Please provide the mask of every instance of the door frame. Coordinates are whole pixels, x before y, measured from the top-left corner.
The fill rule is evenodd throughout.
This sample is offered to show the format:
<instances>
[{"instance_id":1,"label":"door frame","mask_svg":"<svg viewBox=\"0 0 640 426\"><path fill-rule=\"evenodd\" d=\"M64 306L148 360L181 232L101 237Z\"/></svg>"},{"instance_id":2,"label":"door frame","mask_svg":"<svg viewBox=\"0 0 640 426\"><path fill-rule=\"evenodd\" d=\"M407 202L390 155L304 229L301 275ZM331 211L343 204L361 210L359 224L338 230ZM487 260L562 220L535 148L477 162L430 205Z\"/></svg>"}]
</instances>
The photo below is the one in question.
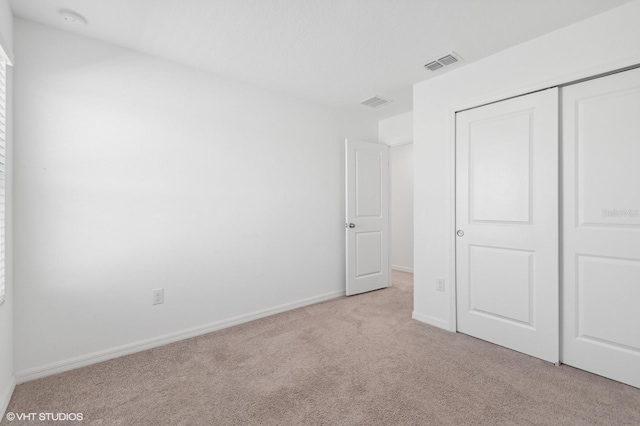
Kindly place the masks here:
<instances>
[{"instance_id":1,"label":"door frame","mask_svg":"<svg viewBox=\"0 0 640 426\"><path fill-rule=\"evenodd\" d=\"M449 323L447 328L453 332L457 332L457 275L456 271L457 265L456 249L457 239L455 234L457 229L456 216L456 176L457 172L456 153L457 144L456 123L457 113L549 89L556 87L560 89L563 87L635 69L640 67L640 62L633 65L612 69L584 77L575 78L567 77L555 82L539 86L494 96L484 99L450 108L448 113L450 142L449 159L451 165L449 174L450 188L449 196L450 202L450 220L448 228L449 236L449 275L450 279L449 290ZM563 246L562 231L563 227L562 216L563 211L562 196L562 150L563 144L561 132L558 128L559 135L558 144L559 153L558 160L558 169L559 189L558 194L559 220L558 224L559 281L559 290L561 295L563 284L562 276L563 272ZM560 326L559 343L562 344L562 298L560 298L559 311ZM560 363L563 355L560 351ZM560 96L557 102L561 102Z\"/></svg>"}]
</instances>

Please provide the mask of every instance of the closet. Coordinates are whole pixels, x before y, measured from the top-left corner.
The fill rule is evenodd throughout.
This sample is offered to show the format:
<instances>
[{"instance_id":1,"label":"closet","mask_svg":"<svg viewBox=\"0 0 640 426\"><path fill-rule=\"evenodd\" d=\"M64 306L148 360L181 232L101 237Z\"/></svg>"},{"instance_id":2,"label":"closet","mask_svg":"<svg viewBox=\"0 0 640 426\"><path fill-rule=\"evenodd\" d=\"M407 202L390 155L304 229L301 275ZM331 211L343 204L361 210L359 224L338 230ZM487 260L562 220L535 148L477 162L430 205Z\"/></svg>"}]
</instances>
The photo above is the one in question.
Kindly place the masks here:
<instances>
[{"instance_id":1,"label":"closet","mask_svg":"<svg viewBox=\"0 0 640 426\"><path fill-rule=\"evenodd\" d=\"M557 88L553 88L458 112L456 118L456 301L458 331L555 363L566 363L640 388L640 69L633 69Z\"/></svg>"}]
</instances>

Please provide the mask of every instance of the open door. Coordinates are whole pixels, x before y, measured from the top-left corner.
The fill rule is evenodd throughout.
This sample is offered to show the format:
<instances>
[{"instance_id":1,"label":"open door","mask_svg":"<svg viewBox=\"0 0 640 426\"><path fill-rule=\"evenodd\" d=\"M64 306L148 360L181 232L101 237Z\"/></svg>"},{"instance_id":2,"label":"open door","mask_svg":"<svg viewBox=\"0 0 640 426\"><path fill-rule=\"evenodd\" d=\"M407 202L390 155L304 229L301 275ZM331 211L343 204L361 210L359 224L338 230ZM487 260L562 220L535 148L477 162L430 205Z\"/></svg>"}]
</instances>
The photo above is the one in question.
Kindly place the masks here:
<instances>
[{"instance_id":1,"label":"open door","mask_svg":"<svg viewBox=\"0 0 640 426\"><path fill-rule=\"evenodd\" d=\"M388 145L352 140L346 140L346 147L346 281L346 295L352 295L388 287L390 282L389 235L389 174Z\"/></svg>"}]
</instances>

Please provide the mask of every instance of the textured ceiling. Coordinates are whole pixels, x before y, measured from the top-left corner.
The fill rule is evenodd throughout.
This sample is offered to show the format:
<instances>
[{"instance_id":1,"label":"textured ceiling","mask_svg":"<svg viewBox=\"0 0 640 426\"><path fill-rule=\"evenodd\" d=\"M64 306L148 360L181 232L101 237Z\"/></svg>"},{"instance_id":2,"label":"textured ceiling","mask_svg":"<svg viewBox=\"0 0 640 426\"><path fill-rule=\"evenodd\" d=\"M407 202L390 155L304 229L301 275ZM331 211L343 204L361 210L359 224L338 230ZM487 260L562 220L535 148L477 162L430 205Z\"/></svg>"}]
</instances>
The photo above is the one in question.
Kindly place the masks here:
<instances>
[{"instance_id":1,"label":"textured ceiling","mask_svg":"<svg viewBox=\"0 0 640 426\"><path fill-rule=\"evenodd\" d=\"M16 16L199 68L221 75L335 107L365 110L358 102L375 94L394 101L370 112L374 118L384 118L411 110L411 85L531 39L626 3L631 0L10 0ZM422 68L426 61L452 50L463 57L465 61L434 73ZM63 8L78 12L88 20L87 27L72 25L60 18L58 11Z\"/></svg>"}]
</instances>

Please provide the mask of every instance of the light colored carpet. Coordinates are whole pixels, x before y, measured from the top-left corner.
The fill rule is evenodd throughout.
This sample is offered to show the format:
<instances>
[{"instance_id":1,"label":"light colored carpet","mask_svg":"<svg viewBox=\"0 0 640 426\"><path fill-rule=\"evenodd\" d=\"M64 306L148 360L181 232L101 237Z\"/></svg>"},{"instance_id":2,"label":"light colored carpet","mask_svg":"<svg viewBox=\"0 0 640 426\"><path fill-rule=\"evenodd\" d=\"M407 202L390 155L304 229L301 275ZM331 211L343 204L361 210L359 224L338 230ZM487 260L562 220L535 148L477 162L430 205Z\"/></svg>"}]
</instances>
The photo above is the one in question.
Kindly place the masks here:
<instances>
[{"instance_id":1,"label":"light colored carpet","mask_svg":"<svg viewBox=\"0 0 640 426\"><path fill-rule=\"evenodd\" d=\"M635 388L566 366L559 367L461 334L450 333L412 320L412 274L394 272L394 286L387 289L303 308L188 340L20 385L16 389L8 410L14 412L82 412L85 420L68 424L98 425L613 425L640 425L640 389ZM4 419L3 424L45 424L41 422L8 422Z\"/></svg>"}]
</instances>

